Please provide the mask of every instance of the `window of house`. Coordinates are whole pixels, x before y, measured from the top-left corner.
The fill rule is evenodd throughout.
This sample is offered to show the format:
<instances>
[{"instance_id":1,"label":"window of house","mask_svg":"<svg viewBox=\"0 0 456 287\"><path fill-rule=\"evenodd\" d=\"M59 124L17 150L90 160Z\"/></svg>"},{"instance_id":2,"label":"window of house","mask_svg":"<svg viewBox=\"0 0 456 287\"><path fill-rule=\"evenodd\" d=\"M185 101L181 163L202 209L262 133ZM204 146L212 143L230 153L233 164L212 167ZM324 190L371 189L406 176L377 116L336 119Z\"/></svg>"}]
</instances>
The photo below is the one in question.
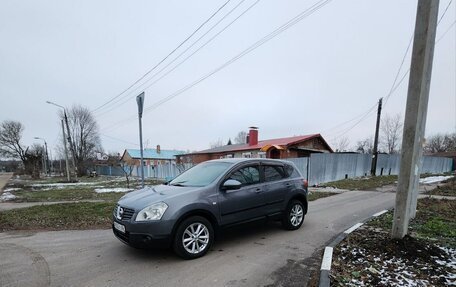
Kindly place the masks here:
<instances>
[{"instance_id":1,"label":"window of house","mask_svg":"<svg viewBox=\"0 0 456 287\"><path fill-rule=\"evenodd\" d=\"M238 180L240 182L244 185L246 185L255 184L260 182L260 178L259 167L257 166L247 166L249 167L244 167L239 169L233 173L230 177L230 179Z\"/></svg>"},{"instance_id":2,"label":"window of house","mask_svg":"<svg viewBox=\"0 0 456 287\"><path fill-rule=\"evenodd\" d=\"M261 158L266 158L266 152L258 152L258 157Z\"/></svg>"},{"instance_id":3,"label":"window of house","mask_svg":"<svg viewBox=\"0 0 456 287\"><path fill-rule=\"evenodd\" d=\"M264 166L264 171L265 181L267 182L280 180L284 178L285 178L285 172L282 166Z\"/></svg>"},{"instance_id":4,"label":"window of house","mask_svg":"<svg viewBox=\"0 0 456 287\"><path fill-rule=\"evenodd\" d=\"M251 158L252 156L251 152L245 152L247 153L242 153L242 157L245 158Z\"/></svg>"}]
</instances>

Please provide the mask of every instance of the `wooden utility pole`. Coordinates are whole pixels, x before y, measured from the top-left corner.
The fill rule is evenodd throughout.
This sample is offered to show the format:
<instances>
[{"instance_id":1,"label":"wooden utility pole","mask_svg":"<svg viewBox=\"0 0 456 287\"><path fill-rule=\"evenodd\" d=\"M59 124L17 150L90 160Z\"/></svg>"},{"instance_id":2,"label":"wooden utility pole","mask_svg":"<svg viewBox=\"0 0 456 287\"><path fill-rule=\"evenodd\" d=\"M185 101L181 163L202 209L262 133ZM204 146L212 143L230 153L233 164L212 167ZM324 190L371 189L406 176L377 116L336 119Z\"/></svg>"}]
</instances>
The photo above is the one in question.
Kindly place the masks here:
<instances>
[{"instance_id":1,"label":"wooden utility pole","mask_svg":"<svg viewBox=\"0 0 456 287\"><path fill-rule=\"evenodd\" d=\"M375 135L374 142L373 153L371 167L371 176L376 176L376 172L378 155L378 144L379 132L381 115L382 103L382 98L380 98L378 104L377 118L376 125Z\"/></svg>"},{"instance_id":2,"label":"wooden utility pole","mask_svg":"<svg viewBox=\"0 0 456 287\"><path fill-rule=\"evenodd\" d=\"M396 197L396 202L393 221L392 234L393 238L402 239L408 232L408 227L412 210L416 210L416 201L412 200L418 191L417 184L419 174L424 136L432 68L438 12L439 0L419 0L417 10L411 66L404 126L400 169Z\"/></svg>"}]
</instances>

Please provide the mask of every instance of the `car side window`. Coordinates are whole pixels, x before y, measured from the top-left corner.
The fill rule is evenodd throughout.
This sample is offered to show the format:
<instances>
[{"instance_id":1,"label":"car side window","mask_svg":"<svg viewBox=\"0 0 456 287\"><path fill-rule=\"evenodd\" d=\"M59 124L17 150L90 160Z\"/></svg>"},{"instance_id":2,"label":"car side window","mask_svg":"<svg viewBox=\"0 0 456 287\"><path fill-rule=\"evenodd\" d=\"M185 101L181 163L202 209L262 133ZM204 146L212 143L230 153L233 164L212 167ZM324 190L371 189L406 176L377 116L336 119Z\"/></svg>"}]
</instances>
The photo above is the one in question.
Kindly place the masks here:
<instances>
[{"instance_id":1,"label":"car side window","mask_svg":"<svg viewBox=\"0 0 456 287\"><path fill-rule=\"evenodd\" d=\"M266 165L265 167L264 165L264 170L265 182L268 182L280 180L284 178L285 178L285 172L282 166L272 166Z\"/></svg>"},{"instance_id":2,"label":"car side window","mask_svg":"<svg viewBox=\"0 0 456 287\"><path fill-rule=\"evenodd\" d=\"M258 166L247 166L249 167L244 167L239 169L232 173L229 179L232 179L237 180L243 184L241 185L248 185L255 184L260 182L260 175Z\"/></svg>"}]
</instances>

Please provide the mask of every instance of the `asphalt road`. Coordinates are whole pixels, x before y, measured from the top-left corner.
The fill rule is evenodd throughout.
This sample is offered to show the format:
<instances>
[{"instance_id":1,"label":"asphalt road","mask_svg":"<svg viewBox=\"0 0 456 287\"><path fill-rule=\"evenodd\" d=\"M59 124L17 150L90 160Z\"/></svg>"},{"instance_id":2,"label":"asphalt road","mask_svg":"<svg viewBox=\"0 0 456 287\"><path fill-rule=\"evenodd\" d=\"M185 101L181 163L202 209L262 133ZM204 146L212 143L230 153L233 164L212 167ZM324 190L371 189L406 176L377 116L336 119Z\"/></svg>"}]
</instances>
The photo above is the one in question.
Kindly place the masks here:
<instances>
[{"instance_id":1,"label":"asphalt road","mask_svg":"<svg viewBox=\"0 0 456 287\"><path fill-rule=\"evenodd\" d=\"M146 251L133 249L123 244L115 238L110 230L44 232L34 233L30 232L0 233L0 286L269 286L305 286L312 268L316 268L317 259L312 259L312 255L321 250L330 240L349 227L377 212L393 206L395 193L352 191L310 202L309 212L301 229L294 231L283 231L276 222L251 224L224 231L223 236L206 256L192 261L181 260L168 250Z\"/></svg>"}]
</instances>

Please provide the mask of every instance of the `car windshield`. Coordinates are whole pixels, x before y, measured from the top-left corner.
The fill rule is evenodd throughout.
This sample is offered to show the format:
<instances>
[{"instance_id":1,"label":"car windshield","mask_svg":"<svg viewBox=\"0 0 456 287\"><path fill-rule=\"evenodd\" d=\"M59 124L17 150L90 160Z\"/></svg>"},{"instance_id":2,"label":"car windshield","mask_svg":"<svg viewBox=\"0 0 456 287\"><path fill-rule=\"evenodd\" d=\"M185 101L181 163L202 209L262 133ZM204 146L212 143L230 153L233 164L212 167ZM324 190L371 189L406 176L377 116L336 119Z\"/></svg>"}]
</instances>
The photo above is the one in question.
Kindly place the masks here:
<instances>
[{"instance_id":1,"label":"car windshield","mask_svg":"<svg viewBox=\"0 0 456 287\"><path fill-rule=\"evenodd\" d=\"M181 174L170 182L169 185L180 186L206 186L211 183L230 167L233 164L226 162L206 162L197 165Z\"/></svg>"}]
</instances>

